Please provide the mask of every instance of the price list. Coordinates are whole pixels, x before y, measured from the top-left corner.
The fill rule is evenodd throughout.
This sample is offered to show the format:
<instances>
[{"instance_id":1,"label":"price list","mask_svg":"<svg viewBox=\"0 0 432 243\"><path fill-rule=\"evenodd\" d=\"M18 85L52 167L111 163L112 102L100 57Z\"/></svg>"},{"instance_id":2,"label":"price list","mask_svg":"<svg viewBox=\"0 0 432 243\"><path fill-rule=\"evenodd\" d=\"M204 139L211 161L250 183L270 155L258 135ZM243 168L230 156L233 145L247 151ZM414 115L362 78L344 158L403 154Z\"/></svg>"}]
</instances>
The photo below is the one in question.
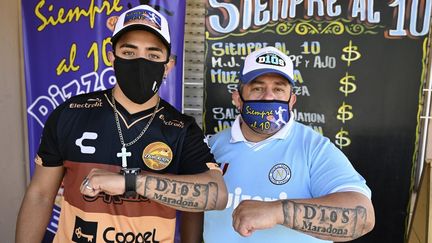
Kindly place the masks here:
<instances>
[{"instance_id":1,"label":"price list","mask_svg":"<svg viewBox=\"0 0 432 243\"><path fill-rule=\"evenodd\" d=\"M214 134L231 126L239 112L232 103L231 95L237 89L240 68L246 55L265 46L274 46L290 57L294 64L295 93L297 101L292 110L293 119L308 126L327 137L343 152L366 180L372 191L377 220L374 231L355 242L403 242L413 159L417 151L418 116L422 101L419 95L425 76L431 1L372 1L284 1L280 4L272 4L279 1L252 3L248 0L240 2L208 0L206 12L204 121L203 127L206 134Z\"/></svg>"}]
</instances>

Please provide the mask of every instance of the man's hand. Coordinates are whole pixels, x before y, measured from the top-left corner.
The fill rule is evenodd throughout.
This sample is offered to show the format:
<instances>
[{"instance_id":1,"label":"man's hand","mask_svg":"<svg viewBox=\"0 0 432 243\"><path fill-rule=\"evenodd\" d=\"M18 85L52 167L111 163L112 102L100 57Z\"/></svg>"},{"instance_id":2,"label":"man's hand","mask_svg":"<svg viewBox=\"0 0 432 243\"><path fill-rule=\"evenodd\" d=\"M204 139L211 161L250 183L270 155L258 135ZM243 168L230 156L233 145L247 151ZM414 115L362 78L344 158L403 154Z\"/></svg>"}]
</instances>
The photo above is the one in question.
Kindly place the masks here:
<instances>
[{"instance_id":1,"label":"man's hand","mask_svg":"<svg viewBox=\"0 0 432 243\"><path fill-rule=\"evenodd\" d=\"M271 228L278 224L283 222L282 211L282 206L280 201L271 202L267 202L252 200L243 200L233 212L233 229L243 236L250 236L256 230Z\"/></svg>"},{"instance_id":2,"label":"man's hand","mask_svg":"<svg viewBox=\"0 0 432 243\"><path fill-rule=\"evenodd\" d=\"M101 169L92 169L88 175L83 181L80 187L80 190L82 194L93 197L97 195L98 193L103 192L110 195L120 195L124 194L125 190L125 180L123 175L105 170Z\"/></svg>"}]
</instances>

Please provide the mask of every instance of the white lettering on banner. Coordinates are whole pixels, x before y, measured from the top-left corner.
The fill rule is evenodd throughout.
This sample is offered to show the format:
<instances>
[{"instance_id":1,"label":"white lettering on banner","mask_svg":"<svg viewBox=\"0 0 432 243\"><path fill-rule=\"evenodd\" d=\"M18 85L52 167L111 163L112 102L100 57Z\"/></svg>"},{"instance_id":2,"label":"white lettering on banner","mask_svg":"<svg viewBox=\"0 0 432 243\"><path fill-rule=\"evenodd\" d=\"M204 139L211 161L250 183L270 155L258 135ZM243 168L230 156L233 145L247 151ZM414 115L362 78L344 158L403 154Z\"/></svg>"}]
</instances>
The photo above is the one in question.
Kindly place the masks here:
<instances>
[{"instance_id":1,"label":"white lettering on banner","mask_svg":"<svg viewBox=\"0 0 432 243\"><path fill-rule=\"evenodd\" d=\"M295 120L304 123L318 123L325 124L325 115L321 113L317 113L301 112L296 109L293 109L293 113L294 117Z\"/></svg>"},{"instance_id":2,"label":"white lettering on banner","mask_svg":"<svg viewBox=\"0 0 432 243\"><path fill-rule=\"evenodd\" d=\"M308 87L305 85L297 85L293 87L293 91L296 96L310 96L310 93Z\"/></svg>"},{"instance_id":3,"label":"white lettering on banner","mask_svg":"<svg viewBox=\"0 0 432 243\"><path fill-rule=\"evenodd\" d=\"M239 187L235 188L234 193L229 193L228 196L228 202L226 208L231 208L232 206L234 210L239 204L242 200L248 200L267 201L273 201L287 199L287 193L283 192L280 192L279 197L280 198L274 198L263 196L254 196L243 194L242 196L242 188Z\"/></svg>"},{"instance_id":4,"label":"white lettering on banner","mask_svg":"<svg viewBox=\"0 0 432 243\"><path fill-rule=\"evenodd\" d=\"M213 34L227 34L238 31L248 30L254 27L260 27L265 26L274 22L281 22L297 18L309 19L313 17L319 19L324 18L343 18L355 20L361 23L369 24L380 24L381 20L381 12L376 10L374 4L376 0L352 0L347 6L346 11L342 11L341 5L337 4L337 0L287 0L269 1L263 2L255 0L242 0L241 6L222 0L208 0L210 13L208 17L209 26L208 30ZM432 4L432 0L391 0L387 5L387 9L381 9L381 11L390 11L395 13L391 24L385 32L385 36L408 36L415 37L428 35L429 29ZM304 6L304 11L297 11L300 5ZM218 11L211 11L212 8Z\"/></svg>"},{"instance_id":5,"label":"white lettering on banner","mask_svg":"<svg viewBox=\"0 0 432 243\"><path fill-rule=\"evenodd\" d=\"M47 90L48 94L37 97L27 109L28 114L32 117L43 127L46 120L51 112L62 103L73 96L94 91L104 90L111 87L116 83L115 79L114 72L112 67L106 67L100 74L93 72L82 75L79 82L75 79L60 87L55 84L50 85Z\"/></svg>"},{"instance_id":6,"label":"white lettering on banner","mask_svg":"<svg viewBox=\"0 0 432 243\"><path fill-rule=\"evenodd\" d=\"M212 107L213 114L213 118L216 120L226 120L230 119L234 120L239 113L239 112L237 109L233 108L214 107L213 109Z\"/></svg>"}]
</instances>

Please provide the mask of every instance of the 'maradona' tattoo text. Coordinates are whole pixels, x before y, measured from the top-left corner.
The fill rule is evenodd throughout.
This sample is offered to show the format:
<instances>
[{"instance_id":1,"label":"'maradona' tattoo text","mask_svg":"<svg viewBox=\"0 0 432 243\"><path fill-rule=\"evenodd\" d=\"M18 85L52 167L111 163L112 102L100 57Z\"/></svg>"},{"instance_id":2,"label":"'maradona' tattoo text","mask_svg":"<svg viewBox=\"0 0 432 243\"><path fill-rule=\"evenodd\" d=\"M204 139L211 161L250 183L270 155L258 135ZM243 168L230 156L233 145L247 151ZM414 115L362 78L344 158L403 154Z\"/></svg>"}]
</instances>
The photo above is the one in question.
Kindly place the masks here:
<instances>
[{"instance_id":1,"label":"'maradona' tattoo text","mask_svg":"<svg viewBox=\"0 0 432 243\"><path fill-rule=\"evenodd\" d=\"M365 208L361 206L354 208L331 207L327 206L293 202L293 201L286 200L282 202L284 217L284 224L296 230L312 233L319 235L346 238L356 238L360 236L367 217Z\"/></svg>"},{"instance_id":2,"label":"'maradona' tattoo text","mask_svg":"<svg viewBox=\"0 0 432 243\"><path fill-rule=\"evenodd\" d=\"M150 176L147 176L145 181L144 190L144 196L164 204L179 207L200 210L212 209L216 206L216 202L218 189L217 183L211 182L204 184L194 183L172 180Z\"/></svg>"}]
</instances>

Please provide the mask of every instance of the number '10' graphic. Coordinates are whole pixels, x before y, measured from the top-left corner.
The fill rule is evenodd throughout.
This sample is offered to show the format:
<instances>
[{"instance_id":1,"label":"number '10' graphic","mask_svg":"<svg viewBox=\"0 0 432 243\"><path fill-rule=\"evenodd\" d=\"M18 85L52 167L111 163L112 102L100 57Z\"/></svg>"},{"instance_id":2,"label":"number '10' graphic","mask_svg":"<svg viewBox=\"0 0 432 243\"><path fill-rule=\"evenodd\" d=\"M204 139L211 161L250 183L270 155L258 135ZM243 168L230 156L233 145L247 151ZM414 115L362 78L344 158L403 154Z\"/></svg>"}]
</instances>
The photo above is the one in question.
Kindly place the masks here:
<instances>
[{"instance_id":1,"label":"number '10' graphic","mask_svg":"<svg viewBox=\"0 0 432 243\"><path fill-rule=\"evenodd\" d=\"M422 36L427 34L429 29L431 10L431 0L420 0L422 2L421 6L424 6L424 12L422 18L423 16L423 25L420 32L417 31L417 21L419 20L418 16L419 12L419 0L415 0L408 1L412 6L406 6L406 0L395 0L388 6L393 7L397 7L398 9L396 29L392 29L388 32L390 36L406 36L408 32L404 29L405 23L405 19L406 13L410 13L409 26L409 31L410 35L415 36ZM407 7L411 7L408 10Z\"/></svg>"}]
</instances>

